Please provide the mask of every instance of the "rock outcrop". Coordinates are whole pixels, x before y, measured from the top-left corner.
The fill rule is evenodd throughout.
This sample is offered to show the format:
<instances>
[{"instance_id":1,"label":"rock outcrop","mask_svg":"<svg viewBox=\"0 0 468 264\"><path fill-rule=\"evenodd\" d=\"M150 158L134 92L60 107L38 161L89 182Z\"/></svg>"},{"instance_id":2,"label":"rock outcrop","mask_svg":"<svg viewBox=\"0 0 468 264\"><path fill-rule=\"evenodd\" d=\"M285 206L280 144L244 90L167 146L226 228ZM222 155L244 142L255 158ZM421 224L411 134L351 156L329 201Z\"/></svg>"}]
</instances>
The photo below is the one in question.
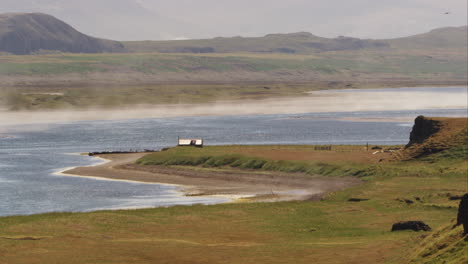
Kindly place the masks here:
<instances>
[{"instance_id":1,"label":"rock outcrop","mask_svg":"<svg viewBox=\"0 0 468 264\"><path fill-rule=\"evenodd\" d=\"M38 13L9 13L7 14L0 14L0 52L6 52L18 55L30 54L35 52L44 50L49 51L57 51L75 53L90 53L119 52L124 51L124 46L120 42L95 38L86 35L79 32L69 25L49 15Z\"/></svg>"},{"instance_id":2,"label":"rock outcrop","mask_svg":"<svg viewBox=\"0 0 468 264\"><path fill-rule=\"evenodd\" d=\"M420 231L430 231L431 229L428 225L421 221L403 221L405 222L400 222L393 224L391 231L409 230Z\"/></svg>"},{"instance_id":3,"label":"rock outcrop","mask_svg":"<svg viewBox=\"0 0 468 264\"><path fill-rule=\"evenodd\" d=\"M410 140L403 151L399 155L399 160L410 160L441 152L459 146L468 144L468 132L466 126L467 118L431 118L422 116L418 116L415 120L415 123L410 135Z\"/></svg>"},{"instance_id":4,"label":"rock outcrop","mask_svg":"<svg viewBox=\"0 0 468 264\"><path fill-rule=\"evenodd\" d=\"M367 201L370 199L364 198L350 198L346 201L351 202L358 202Z\"/></svg>"},{"instance_id":5,"label":"rock outcrop","mask_svg":"<svg viewBox=\"0 0 468 264\"><path fill-rule=\"evenodd\" d=\"M459 205L458 213L457 218L457 222L456 226L461 225L463 225L464 231L464 235L468 234L468 193L463 196Z\"/></svg>"},{"instance_id":6,"label":"rock outcrop","mask_svg":"<svg viewBox=\"0 0 468 264\"><path fill-rule=\"evenodd\" d=\"M418 116L415 120L415 122L412 130L410 134L410 140L408 144L407 143L407 147L409 147L415 144L419 144L423 142L431 136L438 132L440 130L441 126L441 122L433 119L427 118L423 116Z\"/></svg>"}]
</instances>

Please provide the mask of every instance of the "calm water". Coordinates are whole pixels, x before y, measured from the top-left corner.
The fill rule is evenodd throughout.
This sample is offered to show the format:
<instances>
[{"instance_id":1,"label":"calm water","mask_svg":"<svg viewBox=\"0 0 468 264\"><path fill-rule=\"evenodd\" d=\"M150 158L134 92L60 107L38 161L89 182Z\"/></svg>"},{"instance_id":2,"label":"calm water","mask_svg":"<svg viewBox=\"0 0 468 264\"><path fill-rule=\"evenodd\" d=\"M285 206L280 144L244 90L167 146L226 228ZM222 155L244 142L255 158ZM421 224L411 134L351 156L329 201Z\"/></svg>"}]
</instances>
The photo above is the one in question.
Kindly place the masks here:
<instances>
[{"instance_id":1,"label":"calm water","mask_svg":"<svg viewBox=\"0 0 468 264\"><path fill-rule=\"evenodd\" d=\"M178 137L202 137L208 145L235 144L366 144L407 144L412 122L365 122L339 121L335 118L356 118L415 117L421 114L429 116L466 116L466 109L446 110L395 111L338 113L317 113L286 115L231 116L225 117L199 117L106 121L92 121L57 124L9 127L8 138L0 138L0 216L58 211L89 211L101 209L136 208L174 205L176 204L213 203L226 202L226 198L184 197L173 186L124 182L55 175L54 173L68 167L91 165L101 162L94 158L79 155L75 153L93 151L141 149L157 149L175 145Z\"/></svg>"}]
</instances>

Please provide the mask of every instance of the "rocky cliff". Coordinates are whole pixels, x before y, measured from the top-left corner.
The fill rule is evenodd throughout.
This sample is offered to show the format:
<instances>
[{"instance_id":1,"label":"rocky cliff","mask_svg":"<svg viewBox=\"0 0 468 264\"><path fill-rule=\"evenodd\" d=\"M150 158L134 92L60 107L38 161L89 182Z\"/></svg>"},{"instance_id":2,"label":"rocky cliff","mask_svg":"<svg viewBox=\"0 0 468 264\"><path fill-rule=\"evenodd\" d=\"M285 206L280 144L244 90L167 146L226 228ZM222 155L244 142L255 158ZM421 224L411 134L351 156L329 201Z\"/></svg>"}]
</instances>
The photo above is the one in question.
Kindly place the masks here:
<instances>
[{"instance_id":1,"label":"rocky cliff","mask_svg":"<svg viewBox=\"0 0 468 264\"><path fill-rule=\"evenodd\" d=\"M410 134L410 140L407 146L408 147L412 146L412 145L424 142L425 140L439 131L441 127L441 121L436 120L422 116L418 116L415 120L415 122L412 130Z\"/></svg>"},{"instance_id":2,"label":"rocky cliff","mask_svg":"<svg viewBox=\"0 0 468 264\"><path fill-rule=\"evenodd\" d=\"M418 116L415 120L415 123L411 132L409 142L403 151L401 159L408 160L421 157L440 152L456 147L464 146L468 144L468 130L467 126L468 122L468 118L431 118L422 116Z\"/></svg>"},{"instance_id":3,"label":"rocky cliff","mask_svg":"<svg viewBox=\"0 0 468 264\"><path fill-rule=\"evenodd\" d=\"M69 25L49 15L37 13L9 13L7 14L0 14L0 52L6 52L18 55L30 54L41 50L56 51L75 53L90 53L119 52L124 51L124 46L120 43L115 41L100 39L88 36L79 32Z\"/></svg>"}]
</instances>

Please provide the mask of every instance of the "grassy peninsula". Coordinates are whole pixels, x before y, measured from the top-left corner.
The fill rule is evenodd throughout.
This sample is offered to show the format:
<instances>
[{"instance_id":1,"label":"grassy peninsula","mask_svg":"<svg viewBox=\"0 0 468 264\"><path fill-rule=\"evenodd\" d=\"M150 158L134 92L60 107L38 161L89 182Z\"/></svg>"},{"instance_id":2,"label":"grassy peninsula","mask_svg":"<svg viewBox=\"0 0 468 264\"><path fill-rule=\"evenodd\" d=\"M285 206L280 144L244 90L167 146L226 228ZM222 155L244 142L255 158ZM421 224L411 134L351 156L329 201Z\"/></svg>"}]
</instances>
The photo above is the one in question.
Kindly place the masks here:
<instances>
[{"instance_id":1,"label":"grassy peninsula","mask_svg":"<svg viewBox=\"0 0 468 264\"><path fill-rule=\"evenodd\" d=\"M142 157L136 166L161 166L171 169L183 168L189 170L230 170L302 173L312 178L318 173L330 176L360 176L364 183L345 190L329 193L319 201L295 201L271 203L232 203L207 206L201 205L135 210L104 211L87 213L58 213L0 218L0 263L261 263L463 263L467 261L466 249L467 243L462 236L462 226L453 228L459 201L455 198L466 192L468 148L466 118L456 119L428 119L438 130L427 137L413 137L411 146L387 157L382 161L361 159L366 153L365 147L341 146L329 152L318 150L313 146L230 146L208 147L202 149L176 148ZM417 232L411 231L389 232L393 223L407 220L421 220L433 227L431 232ZM349 156L354 158L329 160L327 152L340 157ZM361 200L353 203L350 198ZM313 156L318 160L307 160Z\"/></svg>"}]
</instances>

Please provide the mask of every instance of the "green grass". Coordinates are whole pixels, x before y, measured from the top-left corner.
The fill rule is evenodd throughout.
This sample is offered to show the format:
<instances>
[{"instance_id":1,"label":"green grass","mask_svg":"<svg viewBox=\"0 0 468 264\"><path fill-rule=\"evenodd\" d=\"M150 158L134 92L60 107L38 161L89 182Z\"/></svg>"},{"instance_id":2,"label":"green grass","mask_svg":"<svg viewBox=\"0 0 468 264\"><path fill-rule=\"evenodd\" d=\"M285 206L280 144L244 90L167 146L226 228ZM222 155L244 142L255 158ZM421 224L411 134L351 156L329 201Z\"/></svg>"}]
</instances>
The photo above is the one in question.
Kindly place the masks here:
<instances>
[{"instance_id":1,"label":"green grass","mask_svg":"<svg viewBox=\"0 0 468 264\"><path fill-rule=\"evenodd\" d=\"M159 263L218 263L222 258L224 263L243 263L251 261L258 263L309 263L314 260L326 263L325 259L339 263L347 260L351 263L380 263L381 258L403 260L397 250L385 248L406 243L410 245L413 238L421 235L414 232L390 233L392 222L405 219L423 219L435 228L440 227L457 212L453 209L428 208L423 205L408 206L403 205L390 197L373 197L373 201L356 204L338 200L328 199L321 202L296 202L241 204L225 204L210 206L179 206L167 208L118 211L107 211L79 214L64 213L0 218L0 236L10 238L33 237L42 239L34 242L0 239L2 259L8 263L39 263L43 262L92 263L151 263L155 261ZM371 186L371 190L376 191L375 186ZM332 254L338 250L341 254ZM384 182L384 186L390 183Z\"/></svg>"},{"instance_id":2,"label":"green grass","mask_svg":"<svg viewBox=\"0 0 468 264\"><path fill-rule=\"evenodd\" d=\"M104 70L97 66L90 63L85 63L74 62L70 63L0 63L0 75L51 75L73 73L85 74L86 73L103 71Z\"/></svg>"},{"instance_id":3,"label":"green grass","mask_svg":"<svg viewBox=\"0 0 468 264\"><path fill-rule=\"evenodd\" d=\"M453 227L453 223L438 229L434 233L427 236L422 242L419 247L415 249L410 258L412 263L431 264L444 263L449 264L468 263L468 255L466 251L468 245L467 238L459 235L463 232L462 227L463 226Z\"/></svg>"},{"instance_id":4,"label":"green grass","mask_svg":"<svg viewBox=\"0 0 468 264\"><path fill-rule=\"evenodd\" d=\"M409 161L383 163L339 161L326 161L328 151L316 151L323 160L318 162L300 161L301 157L315 151L314 146L212 146L201 148L174 148L147 156L139 163L191 167L197 170L214 169L231 170L238 165L254 171L268 171L289 170L295 166L311 168L333 168L329 175L347 175L356 168L366 172L365 183L340 191L329 193L319 202L303 201L268 203L232 203L213 205L176 206L165 208L130 210L102 211L87 213L56 213L26 216L0 217L0 263L156 263L360 263L447 263L455 264L467 262L466 249L468 242L461 234L461 227L452 229L459 201L448 199L453 195L460 195L466 192L468 156L465 142L461 141L460 145L431 156ZM422 220L432 228L432 232L416 232L410 231L390 232L393 223L410 220ZM363 146L337 146L332 154L353 157L364 153ZM352 197L369 199L361 202L347 202ZM264 166L269 163L277 165L276 169ZM413 200L408 205L404 200ZM32 238L37 240L21 240L26 238Z\"/></svg>"},{"instance_id":5,"label":"green grass","mask_svg":"<svg viewBox=\"0 0 468 264\"><path fill-rule=\"evenodd\" d=\"M357 73L417 74L426 75L437 73L444 74L450 73L460 77L466 76L467 67L465 62L466 54L458 57L430 57L422 55L396 54L383 54L376 52L337 52L324 55L319 54L311 56L264 54L201 54L94 54L72 55L68 54L60 55L4 56L0 65L0 75L41 75L75 73L106 72L132 72L149 74L174 73L190 73L204 71L211 71L218 73L238 71L255 72L269 72L282 70L315 72L319 74L330 75L342 74L351 71Z\"/></svg>"},{"instance_id":6,"label":"green grass","mask_svg":"<svg viewBox=\"0 0 468 264\"><path fill-rule=\"evenodd\" d=\"M290 161L277 161L256 157L252 157L236 154L231 154L211 156L207 155L193 156L174 153L179 151L175 150L170 150L171 153L162 155L158 153L147 156L137 161L138 164L145 165L167 165L196 166L200 166L210 168L230 167L233 168L257 170L268 171L274 171L290 173L304 173L310 175L339 176L354 176L365 175L365 170L354 169L349 166L334 164L329 164L320 162L314 163Z\"/></svg>"},{"instance_id":7,"label":"green grass","mask_svg":"<svg viewBox=\"0 0 468 264\"><path fill-rule=\"evenodd\" d=\"M436 207L427 205L434 202L431 197L449 188L453 192L461 192L460 181L439 179L436 185L432 178L382 178L341 193L332 193L322 202L297 202L234 204L224 204L209 206L178 206L167 208L115 211L106 211L78 214L62 213L0 218L0 237L14 238L33 237L42 239L35 241L0 239L0 260L10 263L39 263L43 262L96 263L217 263L221 261L225 263L345 263L403 263L411 257L400 248L420 248L416 242L422 234L414 232L389 232L393 222L404 220L423 220L435 229L441 228L456 215L455 202L450 202L452 207ZM400 197L412 198L408 195L420 195L424 202L408 205L395 200ZM369 197L371 200L359 203L345 202L350 197Z\"/></svg>"},{"instance_id":8,"label":"green grass","mask_svg":"<svg viewBox=\"0 0 468 264\"><path fill-rule=\"evenodd\" d=\"M0 64L0 75L33 75L74 73L103 72L111 70L116 71L133 71L148 74L154 74L168 72L195 72L203 70L216 72L245 71L263 71L265 72L279 70L310 70L325 73L333 73L338 72L333 68L322 65L320 60L301 60L285 57L281 59L274 59L266 57L236 56L207 56L185 55L151 54L115 54L111 55L75 55L71 56L49 55L43 59L53 60L50 62L29 62L22 60L16 60L14 56L9 62Z\"/></svg>"},{"instance_id":9,"label":"green grass","mask_svg":"<svg viewBox=\"0 0 468 264\"><path fill-rule=\"evenodd\" d=\"M309 175L340 176L351 176L360 177L366 179L377 176L382 177L391 177L404 175L420 177L424 175L429 175L434 173L443 174L447 177L453 176L456 177L463 176L465 172L463 167L459 168L453 165L462 162L463 158L468 156L466 144L437 154L434 158L427 158L419 160L396 163L370 164L365 164L347 161L325 162L318 160L312 161L274 160L260 156L241 154L249 151L249 148L256 148L249 146L209 146L202 148L188 148L182 147L172 148L166 151L148 155L138 160L137 163L142 165L189 166L195 166L207 168L222 168L226 167L265 171L276 171L290 173L304 173ZM299 156L301 152L305 153L314 151L314 146L282 146L283 150L287 149L297 151ZM343 146L340 151L361 152L352 146ZM257 146L264 151L275 151L275 146Z\"/></svg>"}]
</instances>

